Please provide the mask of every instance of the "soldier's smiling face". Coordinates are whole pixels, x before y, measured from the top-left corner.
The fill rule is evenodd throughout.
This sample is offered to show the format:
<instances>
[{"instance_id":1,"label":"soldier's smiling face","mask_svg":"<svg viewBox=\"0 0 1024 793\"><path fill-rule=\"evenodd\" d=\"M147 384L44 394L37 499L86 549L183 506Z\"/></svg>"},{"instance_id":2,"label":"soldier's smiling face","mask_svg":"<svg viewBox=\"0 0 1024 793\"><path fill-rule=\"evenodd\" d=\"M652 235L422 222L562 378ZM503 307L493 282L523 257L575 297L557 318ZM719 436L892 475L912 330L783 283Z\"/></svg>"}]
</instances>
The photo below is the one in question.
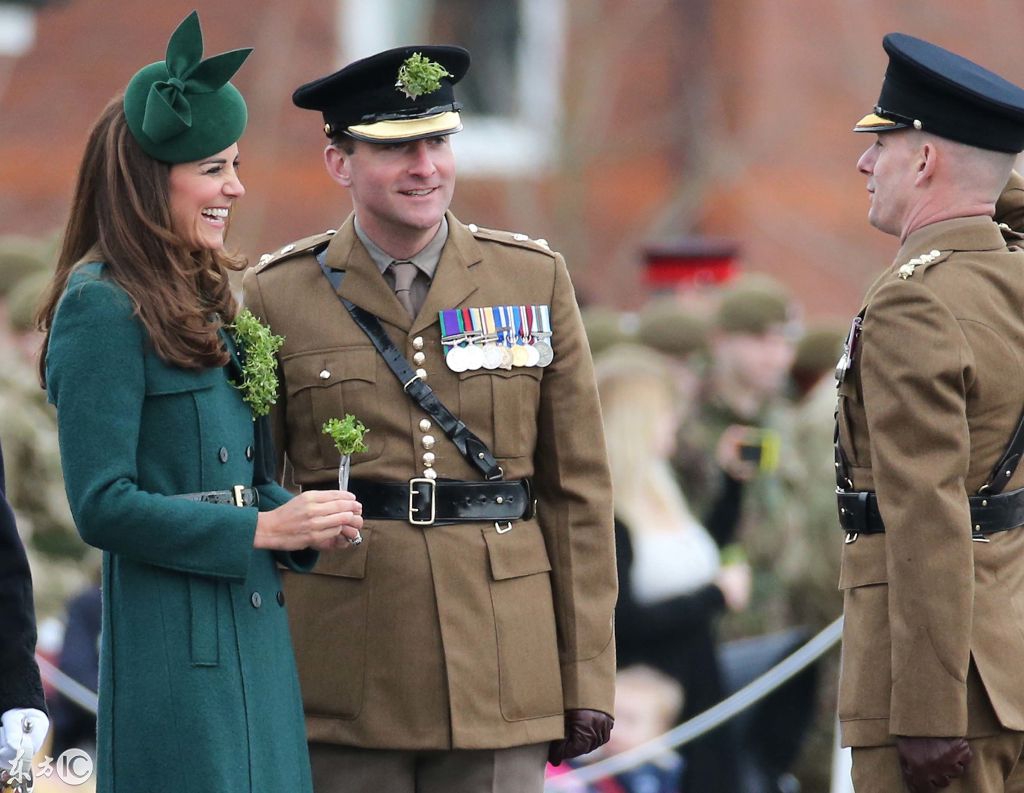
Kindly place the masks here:
<instances>
[{"instance_id":1,"label":"soldier's smiling face","mask_svg":"<svg viewBox=\"0 0 1024 793\"><path fill-rule=\"evenodd\" d=\"M870 195L871 204L868 215L871 225L886 233L901 237L910 214L914 198L915 184L921 160L920 156L919 136L910 129L876 134L876 139L861 156L857 164L858 170L867 177L867 189Z\"/></svg>"},{"instance_id":2,"label":"soldier's smiling face","mask_svg":"<svg viewBox=\"0 0 1024 793\"><path fill-rule=\"evenodd\" d=\"M387 144L355 141L350 154L334 146L327 147L326 158L328 170L337 181L349 189L359 223L369 236L388 253L406 255L416 252L419 248L409 251L402 249L429 242L436 231L452 199L455 179L455 164L449 138L445 135L403 143Z\"/></svg>"},{"instance_id":3,"label":"soldier's smiling face","mask_svg":"<svg viewBox=\"0 0 1024 793\"><path fill-rule=\"evenodd\" d=\"M170 208L173 230L196 250L207 249L222 250L229 214L235 200L244 195L245 190L239 179L238 172L239 157L237 143L224 150L200 161L176 164L170 167L169 180Z\"/></svg>"}]
</instances>

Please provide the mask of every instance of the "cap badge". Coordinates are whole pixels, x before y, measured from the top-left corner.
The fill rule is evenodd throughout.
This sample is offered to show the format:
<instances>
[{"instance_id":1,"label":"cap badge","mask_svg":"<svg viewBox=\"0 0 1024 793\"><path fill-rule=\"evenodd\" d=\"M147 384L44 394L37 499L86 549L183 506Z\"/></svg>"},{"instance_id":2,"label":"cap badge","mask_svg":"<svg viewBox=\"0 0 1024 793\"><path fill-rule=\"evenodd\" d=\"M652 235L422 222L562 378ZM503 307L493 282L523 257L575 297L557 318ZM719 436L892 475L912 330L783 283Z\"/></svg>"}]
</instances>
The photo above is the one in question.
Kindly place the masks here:
<instances>
[{"instance_id":1,"label":"cap badge","mask_svg":"<svg viewBox=\"0 0 1024 793\"><path fill-rule=\"evenodd\" d=\"M403 62L398 72L395 88L403 93L409 99L414 100L421 95L433 93L441 87L440 78L453 76L442 65L423 56L419 53L414 53Z\"/></svg>"}]
</instances>

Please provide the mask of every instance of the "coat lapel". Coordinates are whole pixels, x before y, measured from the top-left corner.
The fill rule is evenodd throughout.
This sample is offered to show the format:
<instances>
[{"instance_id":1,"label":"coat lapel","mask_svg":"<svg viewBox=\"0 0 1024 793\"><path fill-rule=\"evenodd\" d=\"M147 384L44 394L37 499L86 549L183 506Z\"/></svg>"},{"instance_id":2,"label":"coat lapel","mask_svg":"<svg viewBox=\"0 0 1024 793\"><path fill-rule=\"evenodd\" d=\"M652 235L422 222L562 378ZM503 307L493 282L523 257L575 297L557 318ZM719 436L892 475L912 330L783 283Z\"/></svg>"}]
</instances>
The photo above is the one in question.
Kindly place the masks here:
<instances>
[{"instance_id":1,"label":"coat lapel","mask_svg":"<svg viewBox=\"0 0 1024 793\"><path fill-rule=\"evenodd\" d=\"M229 353L230 358L227 366L231 374L236 376L241 380L243 374L243 370L238 351L234 338L223 326L218 331L220 337L226 348Z\"/></svg>"},{"instance_id":2,"label":"coat lapel","mask_svg":"<svg viewBox=\"0 0 1024 793\"><path fill-rule=\"evenodd\" d=\"M477 290L478 285L471 268L483 259L474 235L449 212L447 216L449 227L449 236L443 250L435 275L423 306L411 326L410 333L419 333L438 320L438 312L460 305Z\"/></svg>"},{"instance_id":3,"label":"coat lapel","mask_svg":"<svg viewBox=\"0 0 1024 793\"><path fill-rule=\"evenodd\" d=\"M410 329L411 320L364 247L359 241L354 229L353 218L351 215L332 240L327 249L326 263L330 268L346 272L338 294L358 306L370 312L380 320L396 326L406 331Z\"/></svg>"}]
</instances>

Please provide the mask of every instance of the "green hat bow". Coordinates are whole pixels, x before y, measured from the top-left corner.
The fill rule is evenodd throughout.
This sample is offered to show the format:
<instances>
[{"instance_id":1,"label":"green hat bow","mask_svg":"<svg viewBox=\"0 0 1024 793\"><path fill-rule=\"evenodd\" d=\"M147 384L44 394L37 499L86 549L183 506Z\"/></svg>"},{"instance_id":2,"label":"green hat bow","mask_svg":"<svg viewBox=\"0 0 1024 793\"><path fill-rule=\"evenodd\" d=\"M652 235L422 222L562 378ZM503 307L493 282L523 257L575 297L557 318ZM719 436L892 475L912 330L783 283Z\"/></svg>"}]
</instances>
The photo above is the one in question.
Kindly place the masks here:
<instances>
[{"instance_id":1,"label":"green hat bow","mask_svg":"<svg viewBox=\"0 0 1024 793\"><path fill-rule=\"evenodd\" d=\"M146 66L133 77L125 93L125 110L129 128L147 154L159 160L173 163L199 159L222 150L239 138L245 126L247 115L244 101L236 89L228 82L251 52L251 48L233 50L202 60L203 40L197 12L193 11L175 30L168 43L165 60Z\"/></svg>"}]
</instances>

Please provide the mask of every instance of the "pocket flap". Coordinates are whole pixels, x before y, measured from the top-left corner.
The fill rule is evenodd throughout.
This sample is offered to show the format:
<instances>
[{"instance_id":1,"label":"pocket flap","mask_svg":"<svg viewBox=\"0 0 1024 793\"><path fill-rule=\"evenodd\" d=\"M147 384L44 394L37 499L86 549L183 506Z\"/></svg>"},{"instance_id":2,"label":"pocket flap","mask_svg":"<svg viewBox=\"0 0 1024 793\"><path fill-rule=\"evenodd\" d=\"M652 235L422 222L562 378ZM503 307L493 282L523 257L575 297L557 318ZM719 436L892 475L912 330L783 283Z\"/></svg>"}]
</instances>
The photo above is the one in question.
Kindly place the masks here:
<instances>
[{"instance_id":1,"label":"pocket flap","mask_svg":"<svg viewBox=\"0 0 1024 793\"><path fill-rule=\"evenodd\" d=\"M373 529L365 524L361 530L363 541L359 546L340 547L330 551L321 552L319 560L311 573L315 574L356 579L365 579L367 555Z\"/></svg>"},{"instance_id":2,"label":"pocket flap","mask_svg":"<svg viewBox=\"0 0 1024 793\"><path fill-rule=\"evenodd\" d=\"M500 534L494 525L488 525L483 532L488 551L493 580L502 580L550 571L551 565L542 533L536 521L513 522L511 530Z\"/></svg>"},{"instance_id":3,"label":"pocket flap","mask_svg":"<svg viewBox=\"0 0 1024 793\"><path fill-rule=\"evenodd\" d=\"M887 583L887 568L885 534L874 535L860 535L855 541L844 546L843 550L839 584L839 589L844 590L874 584Z\"/></svg>"},{"instance_id":4,"label":"pocket flap","mask_svg":"<svg viewBox=\"0 0 1024 793\"><path fill-rule=\"evenodd\" d=\"M469 370L459 373L459 379L464 380L478 376L486 375L497 376L503 378L507 378L519 376L525 376L530 377L536 380L540 380L543 375L543 368L536 366L531 367L519 366L508 370L499 368L497 369L490 369L482 368L475 370Z\"/></svg>"},{"instance_id":5,"label":"pocket flap","mask_svg":"<svg viewBox=\"0 0 1024 793\"><path fill-rule=\"evenodd\" d=\"M304 353L281 359L289 394L293 394L305 388L318 388L329 387L345 380L360 380L372 383L376 382L376 361L378 354L374 348L367 346L356 346Z\"/></svg>"}]
</instances>

